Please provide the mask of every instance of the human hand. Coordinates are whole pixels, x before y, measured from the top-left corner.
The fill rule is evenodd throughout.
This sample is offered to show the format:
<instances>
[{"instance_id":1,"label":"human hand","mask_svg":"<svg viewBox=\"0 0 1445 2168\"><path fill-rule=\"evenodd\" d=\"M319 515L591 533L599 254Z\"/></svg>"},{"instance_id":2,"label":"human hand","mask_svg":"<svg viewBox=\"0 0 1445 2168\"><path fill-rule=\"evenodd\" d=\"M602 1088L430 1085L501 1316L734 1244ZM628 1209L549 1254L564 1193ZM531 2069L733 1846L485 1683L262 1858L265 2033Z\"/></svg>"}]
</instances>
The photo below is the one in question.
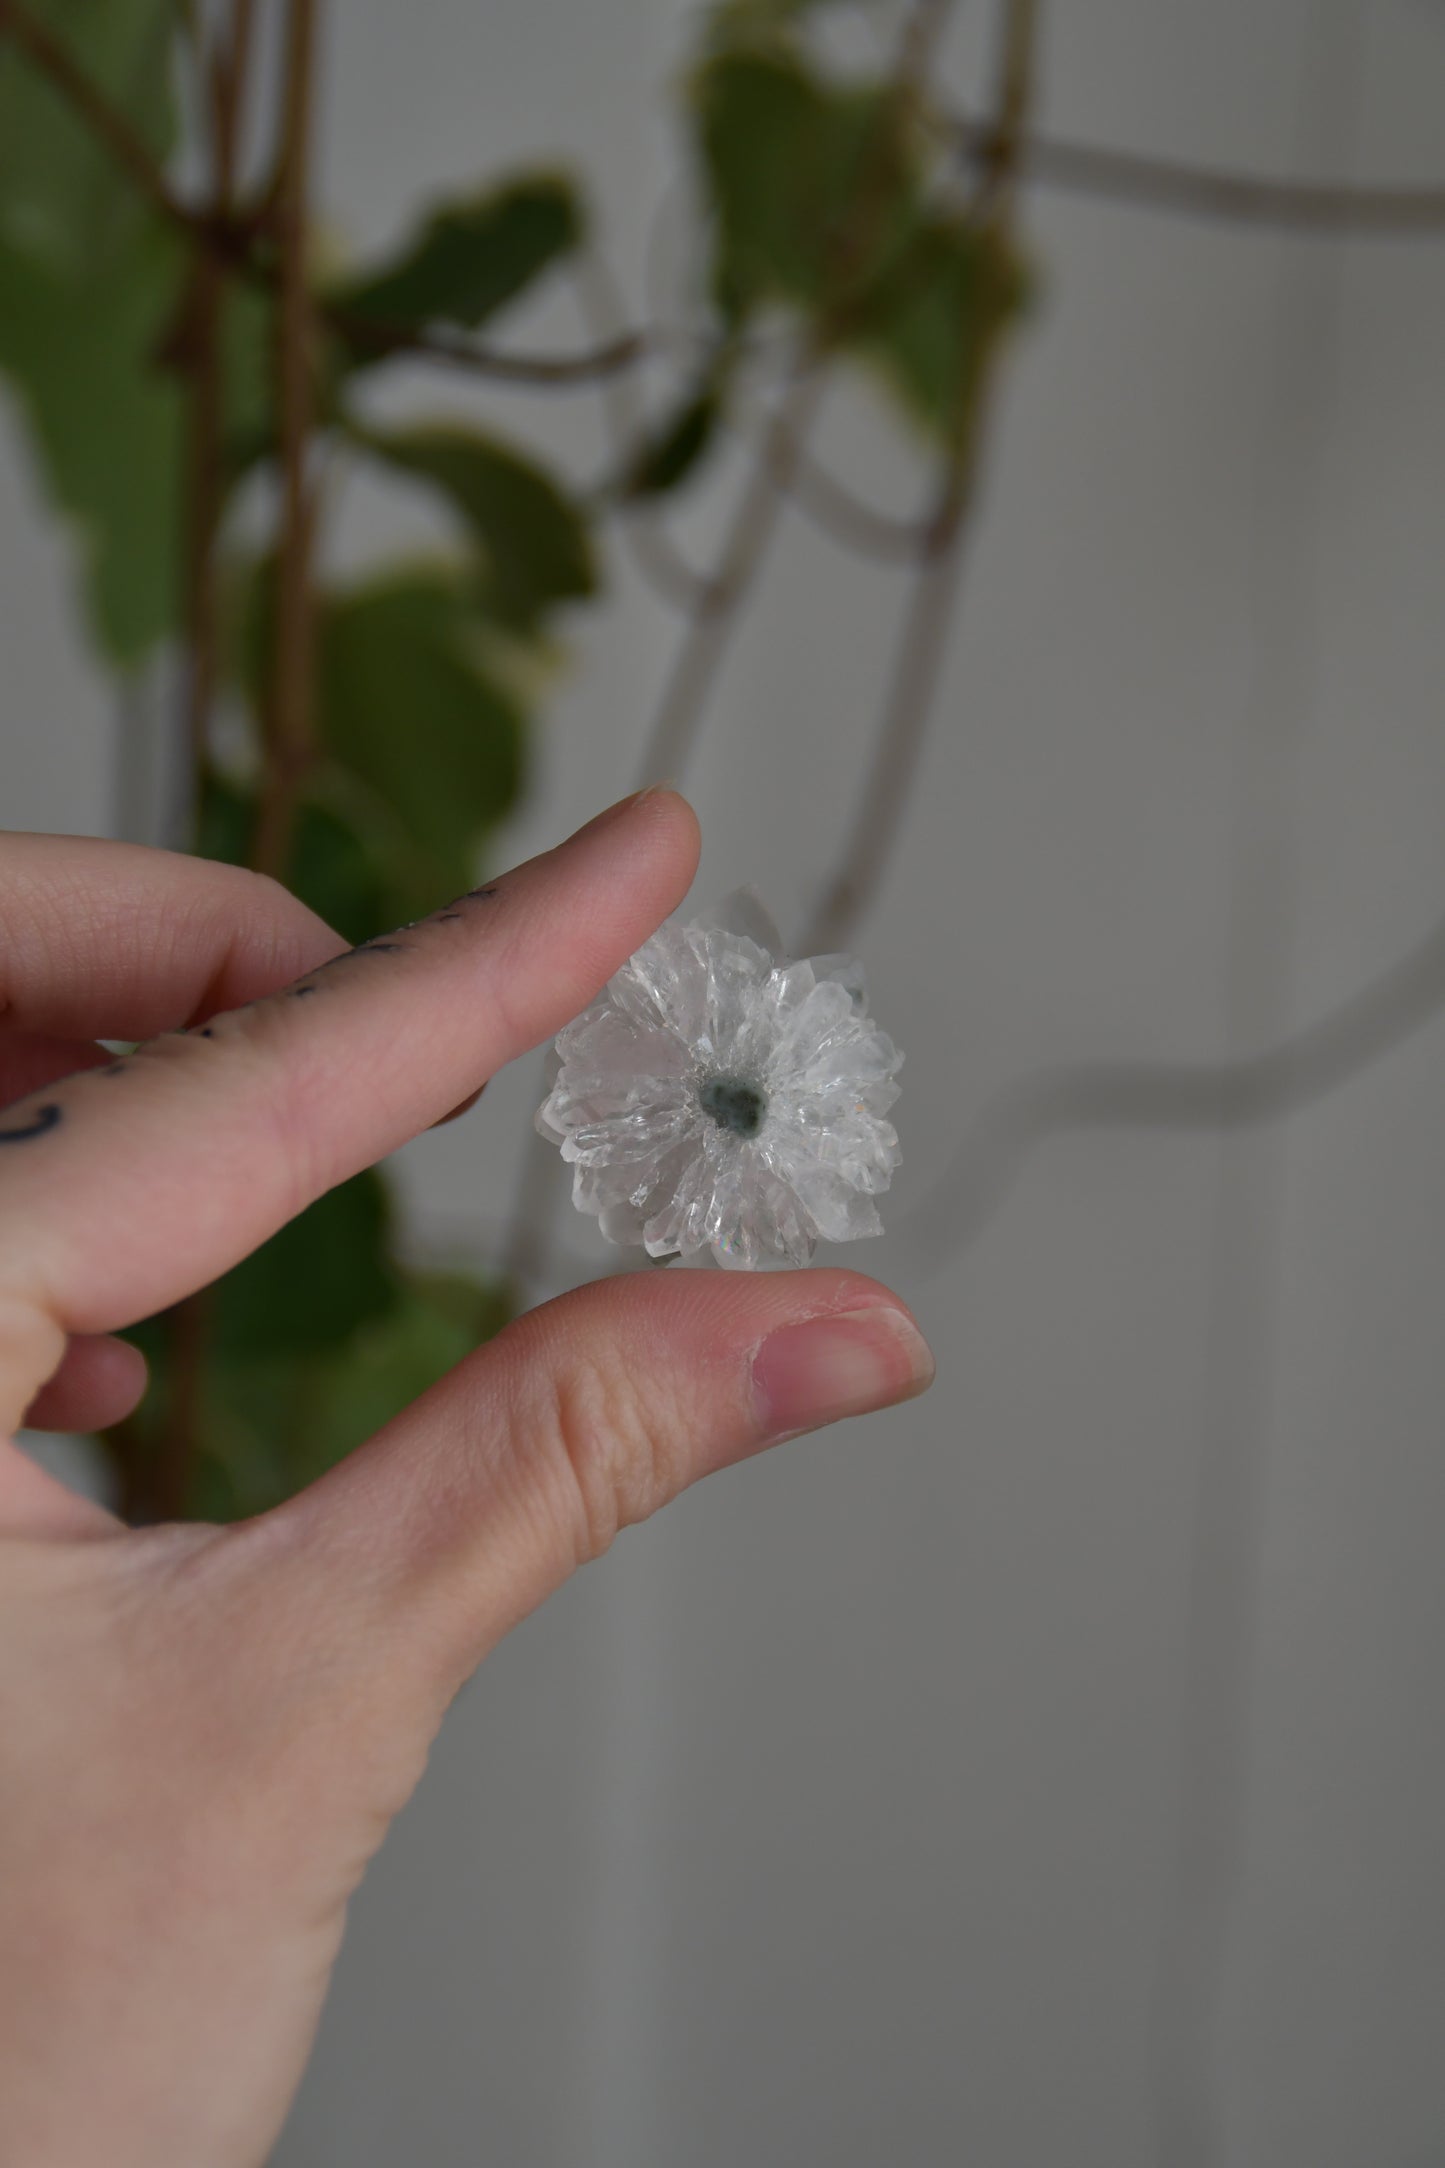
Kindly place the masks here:
<instances>
[{"instance_id":1,"label":"human hand","mask_svg":"<svg viewBox=\"0 0 1445 2168\"><path fill-rule=\"evenodd\" d=\"M856 1273L654 1273L608 1279L517 1319L337 1468L281 1508L231 1528L179 1525L133 1530L48 1477L10 1441L19 1425L96 1428L128 1413L144 1382L140 1356L110 1335L214 1279L313 1199L449 1112L502 1063L555 1033L682 898L697 862L694 818L665 791L614 808L561 846L411 928L352 952L285 891L244 872L115 844L21 836L0 840L0 2161L22 2168L257 2168L276 2138L308 2053L353 1888L418 1778L447 1702L490 1647L580 1564L700 1476L818 1423L907 1397L932 1375L927 1351L895 1297ZM96 1036L145 1041L117 1065Z\"/></svg>"}]
</instances>

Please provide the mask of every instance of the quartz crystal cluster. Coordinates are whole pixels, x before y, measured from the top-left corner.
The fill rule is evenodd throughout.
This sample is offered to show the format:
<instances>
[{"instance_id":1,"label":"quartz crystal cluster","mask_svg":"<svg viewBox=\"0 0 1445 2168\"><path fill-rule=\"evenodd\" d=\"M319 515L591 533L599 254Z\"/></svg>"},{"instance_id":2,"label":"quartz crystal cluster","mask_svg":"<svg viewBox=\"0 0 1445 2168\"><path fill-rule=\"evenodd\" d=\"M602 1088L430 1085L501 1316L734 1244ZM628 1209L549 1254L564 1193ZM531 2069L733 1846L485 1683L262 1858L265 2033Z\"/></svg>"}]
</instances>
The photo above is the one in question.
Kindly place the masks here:
<instances>
[{"instance_id":1,"label":"quartz crystal cluster","mask_svg":"<svg viewBox=\"0 0 1445 2168\"><path fill-rule=\"evenodd\" d=\"M901 1053L868 1017L861 967L844 956L785 961L776 930L753 892L740 890L713 912L684 924L670 919L612 978L599 1000L565 1029L555 1042L561 1068L535 1123L574 1168L574 1204L599 1219L603 1234L618 1245L642 1244L654 1259L711 1250L722 1264L748 1269L770 1262L807 1263L818 1239L842 1241L882 1232L875 1196L887 1188L900 1157L896 1133L885 1117L897 1094Z\"/></svg>"}]
</instances>

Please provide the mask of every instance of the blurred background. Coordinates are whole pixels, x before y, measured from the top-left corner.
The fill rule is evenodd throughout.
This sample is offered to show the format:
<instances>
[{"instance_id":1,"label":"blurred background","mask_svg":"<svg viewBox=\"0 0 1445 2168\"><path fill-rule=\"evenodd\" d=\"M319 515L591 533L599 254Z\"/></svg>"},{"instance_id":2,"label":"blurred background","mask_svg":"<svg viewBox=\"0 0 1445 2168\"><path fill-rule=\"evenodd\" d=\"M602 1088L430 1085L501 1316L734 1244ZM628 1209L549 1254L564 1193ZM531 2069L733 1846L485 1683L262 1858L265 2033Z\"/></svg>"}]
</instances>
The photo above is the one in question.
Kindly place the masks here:
<instances>
[{"instance_id":1,"label":"blurred background","mask_svg":"<svg viewBox=\"0 0 1445 2168\"><path fill-rule=\"evenodd\" d=\"M312 660L311 711L348 703L361 581L472 537L496 783L470 829L436 846L496 866L556 838L663 758L703 817L702 901L752 880L788 929L844 931L908 1060L888 1235L849 1256L909 1299L940 1356L932 1395L715 1479L617 1547L510 1638L458 1702L423 1784L360 1893L315 2058L276 2158L281 2168L635 2168L972 2163L997 2168L1438 2168L1445 2160L1445 1736L1441 1727L1445 1005L1445 617L1445 10L1431 0L1101 0L912 7L347 0L316 22L308 159L281 157L267 222L217 224L223 272L347 351L285 391L286 324L256 334L275 404L227 424L223 509L189 506L227 627L277 607ZM196 698L197 593L168 616L96 565L136 566L136 481L112 462L112 500L69 478L27 276L72 280L57 350L72 355L100 275L45 263L48 164L0 129L0 580L4 825L193 845L196 800L258 861L292 846L309 784L278 815L275 760L309 712L284 686L246 708L224 631ZM529 1062L392 1162L381 1300L317 1354L388 1391L447 1344L395 1320L535 1300L610 1265L554 1163L517 1171L538 1080ZM576 177L591 241L561 223L506 307L428 294L428 207L544 170ZM44 41L74 39L186 204L212 200L208 151L136 91L86 3L52 0L24 52L0 49L0 117L74 98ZM507 604L507 504L439 423L485 433L553 476L552 576ZM186 1510L233 1510L305 1473L222 1427L193 1441ZM260 8L238 203L298 80L293 25ZM289 1352L225 1323L232 1368L207 1386L261 1432ZM153 1438L31 1443L113 1494L168 1449ZM381 644L396 739L422 737L453 681ZM856 293L892 220L928 242L893 319ZM180 348L192 458L204 421L206 278L193 273ZM840 241L820 112L835 95L864 126ZM430 863L426 823L347 891L360 912ZM606 367L516 381L445 352L587 357ZM384 791L387 759L334 737L324 757ZM124 413L124 387L77 373L73 413ZM323 299L285 298L301 225ZM201 54L226 54L226 10L200 11ZM112 0L109 21L153 32L156 7ZM295 514L325 488L324 534Z\"/></svg>"}]
</instances>

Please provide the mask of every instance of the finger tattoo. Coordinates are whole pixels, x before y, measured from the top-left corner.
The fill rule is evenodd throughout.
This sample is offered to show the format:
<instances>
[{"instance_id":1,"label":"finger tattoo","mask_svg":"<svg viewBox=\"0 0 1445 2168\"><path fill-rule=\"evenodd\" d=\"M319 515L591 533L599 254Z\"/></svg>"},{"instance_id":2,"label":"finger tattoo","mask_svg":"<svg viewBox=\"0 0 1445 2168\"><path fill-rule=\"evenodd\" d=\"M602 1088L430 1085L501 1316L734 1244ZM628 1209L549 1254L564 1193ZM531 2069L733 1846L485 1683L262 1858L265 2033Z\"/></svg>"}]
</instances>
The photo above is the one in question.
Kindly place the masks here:
<instances>
[{"instance_id":1,"label":"finger tattoo","mask_svg":"<svg viewBox=\"0 0 1445 2168\"><path fill-rule=\"evenodd\" d=\"M48 1103L38 1108L26 1126L14 1129L0 1129L0 1145L23 1142L42 1135L57 1126L62 1119L62 1110L58 1104Z\"/></svg>"}]
</instances>

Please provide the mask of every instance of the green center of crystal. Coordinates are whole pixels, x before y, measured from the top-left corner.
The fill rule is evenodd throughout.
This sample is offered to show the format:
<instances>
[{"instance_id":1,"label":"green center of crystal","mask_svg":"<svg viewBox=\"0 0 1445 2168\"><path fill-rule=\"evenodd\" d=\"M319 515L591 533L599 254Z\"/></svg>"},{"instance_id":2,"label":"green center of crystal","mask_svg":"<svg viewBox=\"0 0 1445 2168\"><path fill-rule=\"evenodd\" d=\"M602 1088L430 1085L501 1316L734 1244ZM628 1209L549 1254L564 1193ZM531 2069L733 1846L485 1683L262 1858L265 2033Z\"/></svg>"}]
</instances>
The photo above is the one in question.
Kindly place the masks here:
<instances>
[{"instance_id":1,"label":"green center of crystal","mask_svg":"<svg viewBox=\"0 0 1445 2168\"><path fill-rule=\"evenodd\" d=\"M715 1075L705 1080L700 1089L699 1098L702 1109L723 1129L742 1138L754 1137L761 1128L766 1110L765 1096L755 1085L743 1079L725 1075Z\"/></svg>"}]
</instances>

